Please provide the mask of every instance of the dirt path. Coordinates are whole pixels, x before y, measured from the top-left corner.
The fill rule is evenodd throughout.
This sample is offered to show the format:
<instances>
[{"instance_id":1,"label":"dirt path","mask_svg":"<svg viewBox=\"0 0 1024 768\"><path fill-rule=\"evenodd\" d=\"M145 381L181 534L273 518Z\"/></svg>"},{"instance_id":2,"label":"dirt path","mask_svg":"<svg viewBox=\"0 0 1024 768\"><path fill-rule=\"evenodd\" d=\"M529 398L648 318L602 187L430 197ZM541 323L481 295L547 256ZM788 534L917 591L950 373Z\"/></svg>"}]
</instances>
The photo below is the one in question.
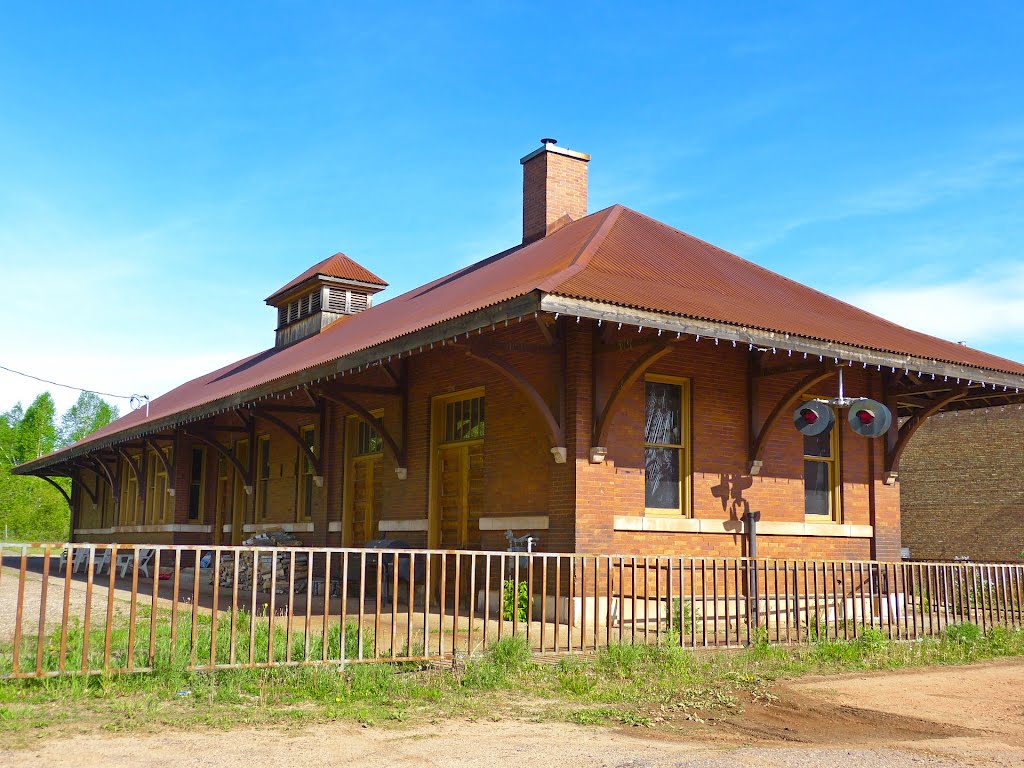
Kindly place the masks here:
<instances>
[{"instance_id":1,"label":"dirt path","mask_svg":"<svg viewBox=\"0 0 1024 768\"><path fill-rule=\"evenodd\" d=\"M529 766L637 768L756 766L857 766L865 768L908 766L1024 766L1024 660L958 668L947 668L814 679L776 687L777 701L769 705L751 704L743 714L701 724L685 721L651 729L617 729L507 720L495 722L443 721L436 725L367 729L348 722L293 729L178 732L121 736L97 733L51 738L26 750L0 750L0 765L54 768L58 766L246 766L258 765L359 766Z\"/></svg>"}]
</instances>

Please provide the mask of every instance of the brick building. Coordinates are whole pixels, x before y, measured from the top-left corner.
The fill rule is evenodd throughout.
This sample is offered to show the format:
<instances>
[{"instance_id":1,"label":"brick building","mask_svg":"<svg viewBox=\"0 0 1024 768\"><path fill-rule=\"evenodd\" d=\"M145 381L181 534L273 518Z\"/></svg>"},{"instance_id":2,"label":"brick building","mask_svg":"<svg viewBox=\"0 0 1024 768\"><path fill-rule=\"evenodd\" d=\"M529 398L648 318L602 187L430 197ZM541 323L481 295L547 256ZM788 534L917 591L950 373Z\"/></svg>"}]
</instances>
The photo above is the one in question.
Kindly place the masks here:
<instances>
[{"instance_id":1,"label":"brick building","mask_svg":"<svg viewBox=\"0 0 1024 768\"><path fill-rule=\"evenodd\" d=\"M523 243L402 295L375 305L383 279L340 253L307 270L266 299L278 311L275 346L187 383L70 447L17 468L18 473L70 477L75 540L162 543L236 543L261 530L286 528L308 545L359 545L381 536L434 547L504 549L504 531L537 534L545 551L743 555L748 513L761 513L757 531L760 555L898 559L901 535L897 466L910 435L932 414L1023 400L1024 365L898 327L619 205L587 215L588 156L546 142L523 159ZM901 418L879 440L860 437L840 412L833 429L811 439L795 430L792 413L808 398L834 398L842 379L847 394L883 400Z\"/></svg>"},{"instance_id":2,"label":"brick building","mask_svg":"<svg viewBox=\"0 0 1024 768\"><path fill-rule=\"evenodd\" d=\"M1014 406L968 412L931 419L917 434L902 457L900 478L903 525L903 544L912 559L947 560L965 556L976 562L1017 562L1024 551L1024 412Z\"/></svg>"}]
</instances>

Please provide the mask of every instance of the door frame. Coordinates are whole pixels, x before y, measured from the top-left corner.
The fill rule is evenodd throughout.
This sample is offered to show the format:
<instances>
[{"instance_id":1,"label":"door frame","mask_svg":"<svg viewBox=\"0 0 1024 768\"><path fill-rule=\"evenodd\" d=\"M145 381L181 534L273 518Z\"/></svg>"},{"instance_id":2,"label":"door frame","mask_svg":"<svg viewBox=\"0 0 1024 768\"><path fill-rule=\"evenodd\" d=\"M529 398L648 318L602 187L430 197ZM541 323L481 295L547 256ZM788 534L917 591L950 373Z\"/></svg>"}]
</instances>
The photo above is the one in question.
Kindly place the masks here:
<instances>
[{"instance_id":1,"label":"door frame","mask_svg":"<svg viewBox=\"0 0 1024 768\"><path fill-rule=\"evenodd\" d=\"M430 466L428 486L428 525L427 544L428 548L439 548L441 535L440 507L437 496L440 486L440 473L439 450L443 447L466 446L477 443L483 443L485 438L447 442L443 440L445 430L446 406L449 402L485 397L485 389L482 385L459 391L433 396L430 405L430 448L429 456Z\"/></svg>"},{"instance_id":2,"label":"door frame","mask_svg":"<svg viewBox=\"0 0 1024 768\"><path fill-rule=\"evenodd\" d=\"M359 423L364 423L358 415L349 415L345 417L344 428L344 453L343 498L341 523L342 547L352 546L353 536L354 494L352 470L356 460L366 458L375 462L379 457L383 462L384 451L383 444L380 452L356 455L354 446L358 436ZM368 413L376 419L383 419L384 409L374 409ZM374 519L370 534L366 537L367 541L373 539L374 529L380 520ZM371 492L372 494L373 466L371 462L368 475L371 481Z\"/></svg>"}]
</instances>

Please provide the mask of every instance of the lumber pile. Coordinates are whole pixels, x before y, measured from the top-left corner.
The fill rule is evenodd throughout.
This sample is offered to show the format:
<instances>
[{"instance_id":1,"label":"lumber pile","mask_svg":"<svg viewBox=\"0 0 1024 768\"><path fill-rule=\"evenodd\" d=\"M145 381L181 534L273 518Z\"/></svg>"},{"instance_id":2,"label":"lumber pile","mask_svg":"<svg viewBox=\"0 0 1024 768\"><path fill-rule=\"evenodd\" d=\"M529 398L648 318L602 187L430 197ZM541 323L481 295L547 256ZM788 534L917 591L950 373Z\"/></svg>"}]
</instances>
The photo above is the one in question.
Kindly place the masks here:
<instances>
[{"instance_id":1,"label":"lumber pile","mask_svg":"<svg viewBox=\"0 0 1024 768\"><path fill-rule=\"evenodd\" d=\"M253 552L238 553L238 583L241 588L252 588L254 569L256 569L256 587L258 592L271 592L272 586L278 595L286 593L289 587L290 577L294 575L294 592L305 593L309 577L309 557L307 552L282 552L262 551L256 559ZM299 547L303 544L290 533L283 531L268 531L243 541L243 546L258 548ZM224 552L220 558L220 586L232 587L234 582L235 552ZM294 574L290 572L294 561Z\"/></svg>"}]
</instances>

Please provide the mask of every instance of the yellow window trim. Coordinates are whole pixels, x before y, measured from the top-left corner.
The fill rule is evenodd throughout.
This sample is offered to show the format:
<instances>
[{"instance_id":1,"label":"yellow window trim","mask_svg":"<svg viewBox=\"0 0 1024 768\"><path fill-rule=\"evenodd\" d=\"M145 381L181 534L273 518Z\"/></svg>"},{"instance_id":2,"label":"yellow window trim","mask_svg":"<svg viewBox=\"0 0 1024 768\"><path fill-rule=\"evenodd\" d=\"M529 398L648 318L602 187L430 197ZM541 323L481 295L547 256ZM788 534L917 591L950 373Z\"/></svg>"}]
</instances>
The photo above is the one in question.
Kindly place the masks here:
<instances>
[{"instance_id":1,"label":"yellow window trim","mask_svg":"<svg viewBox=\"0 0 1024 768\"><path fill-rule=\"evenodd\" d=\"M842 412L832 408L835 419L833 426L830 432L830 457L817 457L807 456L802 453L802 461L814 461L824 463L829 466L830 491L829 498L830 507L828 516L807 514L805 509L805 522L821 524L842 524L842 499L840 445L840 435L842 420ZM812 395L803 395L803 402L828 399L824 396Z\"/></svg>"},{"instance_id":2,"label":"yellow window trim","mask_svg":"<svg viewBox=\"0 0 1024 768\"><path fill-rule=\"evenodd\" d=\"M436 489L440 481L438 477L439 467L437 459L437 450L443 446L470 446L484 443L484 438L448 442L443 439L445 432L446 405L451 402L486 397L485 387L480 386L455 392L436 395L431 398L430 445L430 465L428 477L428 546L437 546L440 540L440 528L439 511L436 499ZM485 437L486 435L486 416L485 418Z\"/></svg>"},{"instance_id":3,"label":"yellow window trim","mask_svg":"<svg viewBox=\"0 0 1024 768\"><path fill-rule=\"evenodd\" d=\"M661 383L679 386L681 390L680 410L682 443L678 445L647 443L645 438L643 445L645 451L649 447L675 448L681 452L679 490L680 508L675 510L660 508L645 508L645 515L655 517L692 517L691 450L691 436L690 391L691 383L689 378L654 374L647 374L643 380L645 387L647 382ZM644 415L646 419L646 391L644 401ZM646 495L646 472L644 478Z\"/></svg>"}]
</instances>

